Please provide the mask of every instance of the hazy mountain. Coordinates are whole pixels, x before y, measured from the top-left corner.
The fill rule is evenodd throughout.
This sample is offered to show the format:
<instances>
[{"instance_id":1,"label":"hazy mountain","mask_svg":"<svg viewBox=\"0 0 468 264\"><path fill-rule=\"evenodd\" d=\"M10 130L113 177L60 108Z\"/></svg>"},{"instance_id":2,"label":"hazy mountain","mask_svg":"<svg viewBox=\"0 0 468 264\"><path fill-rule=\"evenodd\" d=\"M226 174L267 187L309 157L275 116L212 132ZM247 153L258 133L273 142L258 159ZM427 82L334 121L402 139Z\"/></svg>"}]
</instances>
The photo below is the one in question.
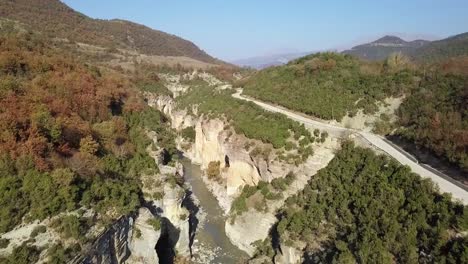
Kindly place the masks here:
<instances>
[{"instance_id":1,"label":"hazy mountain","mask_svg":"<svg viewBox=\"0 0 468 264\"><path fill-rule=\"evenodd\" d=\"M263 56L254 57L243 59L237 60L230 62L239 66L248 67L256 69L263 69L268 67L273 66L283 65L294 59L302 57L313 52L303 52L299 53L292 53L278 54Z\"/></svg>"},{"instance_id":2,"label":"hazy mountain","mask_svg":"<svg viewBox=\"0 0 468 264\"><path fill-rule=\"evenodd\" d=\"M18 21L33 30L42 32L54 37L67 39L78 42L112 48L118 47L137 51L137 52L150 55L173 56L183 56L206 62L213 63L219 62L199 48L191 42L176 36L135 23L123 20L105 20L93 19L75 11L58 0L2 0L0 3L0 17Z\"/></svg>"},{"instance_id":3,"label":"hazy mountain","mask_svg":"<svg viewBox=\"0 0 468 264\"><path fill-rule=\"evenodd\" d=\"M358 57L362 59L371 60L380 60L384 59L392 53L397 52L401 52L405 54L409 54L415 50L424 46L428 44L431 41L423 40L416 40L408 42L398 37L394 36L385 36L373 42L356 46L348 50L343 51L343 53L353 55Z\"/></svg>"}]
</instances>

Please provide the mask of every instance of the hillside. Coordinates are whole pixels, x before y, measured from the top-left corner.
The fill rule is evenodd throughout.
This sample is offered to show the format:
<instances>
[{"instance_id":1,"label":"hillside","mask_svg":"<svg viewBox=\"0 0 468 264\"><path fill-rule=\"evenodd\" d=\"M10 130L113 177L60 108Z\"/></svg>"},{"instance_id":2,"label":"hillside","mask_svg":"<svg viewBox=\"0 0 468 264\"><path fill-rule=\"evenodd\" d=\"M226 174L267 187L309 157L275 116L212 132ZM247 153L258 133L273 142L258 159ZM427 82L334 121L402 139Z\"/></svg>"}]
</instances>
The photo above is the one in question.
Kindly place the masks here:
<instances>
[{"instance_id":1,"label":"hillside","mask_svg":"<svg viewBox=\"0 0 468 264\"><path fill-rule=\"evenodd\" d=\"M25 32L0 31L0 214L0 263L35 263L41 258L48 258L51 263L66 263L96 238L97 231L120 217L136 210L143 201L140 175L158 172L158 166L145 149L153 142L144 134L147 129L158 131L158 140L168 142L173 140L164 123L162 114L146 105L135 86L125 76L84 63L69 53L53 47L48 39L42 36ZM13 230L20 224L27 225L36 220L44 224L35 228L31 239L24 243L16 237L29 237L29 233L18 233ZM47 239L34 237L41 235L50 238L47 245L39 243ZM11 237L5 237L5 232L10 232ZM84 214L88 209L92 209L90 214Z\"/></svg>"},{"instance_id":2,"label":"hillside","mask_svg":"<svg viewBox=\"0 0 468 264\"><path fill-rule=\"evenodd\" d=\"M304 263L462 263L466 263L467 238L459 231L468 228L468 215L465 207L450 200L450 196L437 194L431 182L423 180L407 168L382 156L378 156L368 149L357 148L347 142L327 167L319 171L298 194L286 200L286 205L277 215L278 220L271 237L262 243L257 252L258 257L264 255L276 260L280 251L284 255L302 255L305 259Z\"/></svg>"},{"instance_id":3,"label":"hillside","mask_svg":"<svg viewBox=\"0 0 468 264\"><path fill-rule=\"evenodd\" d=\"M372 113L377 110L376 102L388 96L399 96L406 88L412 84L410 70L400 71L387 71L382 64L364 62L352 56L334 53L319 53L300 58L289 63L287 65L269 68L256 73L247 80L245 84L244 93L262 100L282 105L288 108L321 118L341 120L349 112L354 112L362 108L368 113Z\"/></svg>"},{"instance_id":4,"label":"hillside","mask_svg":"<svg viewBox=\"0 0 468 264\"><path fill-rule=\"evenodd\" d=\"M386 59L391 53L399 52L408 56L417 62L424 63L438 62L455 57L468 55L468 33L463 33L448 38L436 41L416 40L408 42L400 38L393 36L385 36L373 42L356 46L348 50L343 51L342 53L352 55L364 60L379 61Z\"/></svg>"},{"instance_id":5,"label":"hillside","mask_svg":"<svg viewBox=\"0 0 468 264\"><path fill-rule=\"evenodd\" d=\"M211 63L218 63L219 61L210 56L191 42L176 36L152 29L142 25L123 20L105 20L93 19L73 10L58 0L37 0L33 1L25 0L10 0L6 1L0 1L0 17L18 21L24 24L30 29L43 32L52 37L68 39L71 41L85 43L100 46L107 48L122 48L132 50L149 55L172 56L180 56L189 57L201 61Z\"/></svg>"},{"instance_id":6,"label":"hillside","mask_svg":"<svg viewBox=\"0 0 468 264\"><path fill-rule=\"evenodd\" d=\"M269 68L256 73L244 81L244 94L322 119L341 121L344 117L351 118L362 111L365 114L375 114L386 97L405 97L396 115L399 119L397 124L401 126L395 133L423 148L429 150L438 156L467 171L468 167L466 134L468 129L466 106L468 104L467 97L468 78L464 75L455 75L463 68L463 60L435 65L430 69L421 69L409 63L405 57L391 56L386 62L365 62L349 55L330 53L321 53L307 56L288 63L287 65ZM389 116L379 116L384 121L377 124L377 132L387 134L392 132L392 126L387 123ZM457 71L447 72L452 69Z\"/></svg>"},{"instance_id":7,"label":"hillside","mask_svg":"<svg viewBox=\"0 0 468 264\"><path fill-rule=\"evenodd\" d=\"M408 54L419 48L423 47L429 43L429 41L423 40L416 40L408 42L398 37L394 36L385 36L373 42L356 46L349 50L343 51L344 54L349 54L357 57L363 59L375 61L376 60L382 60L386 58L391 54L396 52L400 52L404 54Z\"/></svg>"},{"instance_id":8,"label":"hillside","mask_svg":"<svg viewBox=\"0 0 468 264\"><path fill-rule=\"evenodd\" d=\"M460 56L464 56L468 55L468 33L464 33L437 41L430 42L422 47L412 51L408 54L414 57L417 61L424 62L428 62L441 61L446 59Z\"/></svg>"}]
</instances>

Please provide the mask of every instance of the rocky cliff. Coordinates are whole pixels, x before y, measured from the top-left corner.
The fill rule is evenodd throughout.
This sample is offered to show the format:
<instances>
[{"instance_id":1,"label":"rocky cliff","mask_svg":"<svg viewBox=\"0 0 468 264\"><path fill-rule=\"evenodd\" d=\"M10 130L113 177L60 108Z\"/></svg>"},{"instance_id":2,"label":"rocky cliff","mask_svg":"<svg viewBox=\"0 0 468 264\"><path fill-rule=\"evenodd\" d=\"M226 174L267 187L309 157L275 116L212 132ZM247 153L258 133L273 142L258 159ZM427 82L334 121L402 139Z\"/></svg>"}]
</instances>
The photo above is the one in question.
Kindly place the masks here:
<instances>
[{"instance_id":1,"label":"rocky cliff","mask_svg":"<svg viewBox=\"0 0 468 264\"><path fill-rule=\"evenodd\" d=\"M148 208L143 207L139 209L139 213L134 223L133 228L138 231L134 231L135 235L133 233L129 244L129 249L131 253L130 257L126 263L159 263L159 259L157 253L155 249L158 241L161 236L161 230L156 230L147 222L154 217ZM135 234L138 232L140 235Z\"/></svg>"},{"instance_id":2,"label":"rocky cliff","mask_svg":"<svg viewBox=\"0 0 468 264\"><path fill-rule=\"evenodd\" d=\"M282 166L294 172L296 176L294 181L283 191L280 199L269 201L266 211L261 212L251 209L240 216L236 217L236 221L227 221L225 227L226 232L233 243L246 252L251 256L254 254L255 250L254 242L258 241L262 241L268 237L271 228L277 220L275 215L277 210L284 205L286 199L304 188L310 178L317 173L317 171L327 166L334 156L334 152L339 145L336 139L328 139L325 143L315 146L314 151L314 155L308 158L306 162L297 166L296 165L282 164Z\"/></svg>"},{"instance_id":3,"label":"rocky cliff","mask_svg":"<svg viewBox=\"0 0 468 264\"><path fill-rule=\"evenodd\" d=\"M204 179L208 186L217 198L222 208L228 213L233 199L237 196L244 185L255 185L260 181L270 182L273 178L284 177L289 171L294 170L294 166L286 166L280 162L274 160L268 161L260 157L252 157L245 146L248 139L241 135L237 135L230 130L227 122L220 119L209 119L202 115L197 117L189 114L187 110L179 110L175 108L175 103L173 99L167 96L157 97L147 93L146 97L149 105L155 107L165 114L171 119L173 128L179 130L191 126L195 127L195 140L191 146L184 153L192 162L200 165L202 169L207 169L210 162L214 162L219 161L221 165L221 181L217 182ZM255 143L261 145L261 141ZM192 111L196 111L196 107Z\"/></svg>"},{"instance_id":4,"label":"rocky cliff","mask_svg":"<svg viewBox=\"0 0 468 264\"><path fill-rule=\"evenodd\" d=\"M160 251L175 251L180 257L190 257L189 211L182 205L186 192L184 188L168 179L177 175L183 176L183 167L178 163L171 167L160 163L161 150L148 147L148 151L158 164L159 174L141 175L145 202L145 206L140 208L137 214L123 216L97 238L87 253L74 259L72 263L114 264L119 263L160 263L157 248L159 243ZM150 220L156 220L161 223L159 230L151 224ZM156 142L155 134L151 132L147 134ZM154 197L155 192L163 193L162 197ZM168 255L175 254L169 252Z\"/></svg>"}]
</instances>

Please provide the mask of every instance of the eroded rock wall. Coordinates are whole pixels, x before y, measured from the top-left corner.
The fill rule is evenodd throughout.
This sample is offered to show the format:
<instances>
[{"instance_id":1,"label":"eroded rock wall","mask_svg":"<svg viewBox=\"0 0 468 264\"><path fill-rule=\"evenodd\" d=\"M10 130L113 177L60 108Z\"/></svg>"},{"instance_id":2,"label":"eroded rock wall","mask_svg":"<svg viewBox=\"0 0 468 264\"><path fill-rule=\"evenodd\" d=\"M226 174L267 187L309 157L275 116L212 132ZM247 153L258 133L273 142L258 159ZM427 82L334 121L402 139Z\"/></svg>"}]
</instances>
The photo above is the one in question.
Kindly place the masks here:
<instances>
[{"instance_id":1,"label":"eroded rock wall","mask_svg":"<svg viewBox=\"0 0 468 264\"><path fill-rule=\"evenodd\" d=\"M133 224L135 217L133 214L128 216L123 216L97 238L86 254L78 257L70 263L101 264L109 264L122 263L127 260L130 255L130 251L128 246L130 239L132 236Z\"/></svg>"},{"instance_id":2,"label":"eroded rock wall","mask_svg":"<svg viewBox=\"0 0 468 264\"><path fill-rule=\"evenodd\" d=\"M129 249L131 253L130 257L126 263L132 264L133 263L159 263L159 259L157 253L155 249L158 241L161 235L161 230L156 230L147 222L154 217L148 208L143 207L139 209L138 216L135 221L131 238L130 237Z\"/></svg>"}]
</instances>

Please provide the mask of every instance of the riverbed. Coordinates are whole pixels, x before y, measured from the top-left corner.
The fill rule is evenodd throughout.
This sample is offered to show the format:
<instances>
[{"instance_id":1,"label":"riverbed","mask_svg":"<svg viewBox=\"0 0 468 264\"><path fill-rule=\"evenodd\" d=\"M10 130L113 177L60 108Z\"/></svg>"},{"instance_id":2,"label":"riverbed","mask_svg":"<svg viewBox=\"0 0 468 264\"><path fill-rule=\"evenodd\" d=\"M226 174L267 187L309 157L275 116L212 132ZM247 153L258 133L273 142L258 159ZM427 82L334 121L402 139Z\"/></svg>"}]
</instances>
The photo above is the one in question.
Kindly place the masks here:
<instances>
[{"instance_id":1,"label":"riverbed","mask_svg":"<svg viewBox=\"0 0 468 264\"><path fill-rule=\"evenodd\" d=\"M197 215L199 222L196 229L194 240L192 247L193 259L191 260L195 263L218 263L227 264L244 263L248 258L247 254L236 247L231 243L225 232L225 217L222 210L213 194L209 190L201 178L202 174L201 170L199 166L191 163L187 158L182 158L181 162L184 168L184 176L187 184L191 186L192 194L199 205L199 211Z\"/></svg>"}]
</instances>

